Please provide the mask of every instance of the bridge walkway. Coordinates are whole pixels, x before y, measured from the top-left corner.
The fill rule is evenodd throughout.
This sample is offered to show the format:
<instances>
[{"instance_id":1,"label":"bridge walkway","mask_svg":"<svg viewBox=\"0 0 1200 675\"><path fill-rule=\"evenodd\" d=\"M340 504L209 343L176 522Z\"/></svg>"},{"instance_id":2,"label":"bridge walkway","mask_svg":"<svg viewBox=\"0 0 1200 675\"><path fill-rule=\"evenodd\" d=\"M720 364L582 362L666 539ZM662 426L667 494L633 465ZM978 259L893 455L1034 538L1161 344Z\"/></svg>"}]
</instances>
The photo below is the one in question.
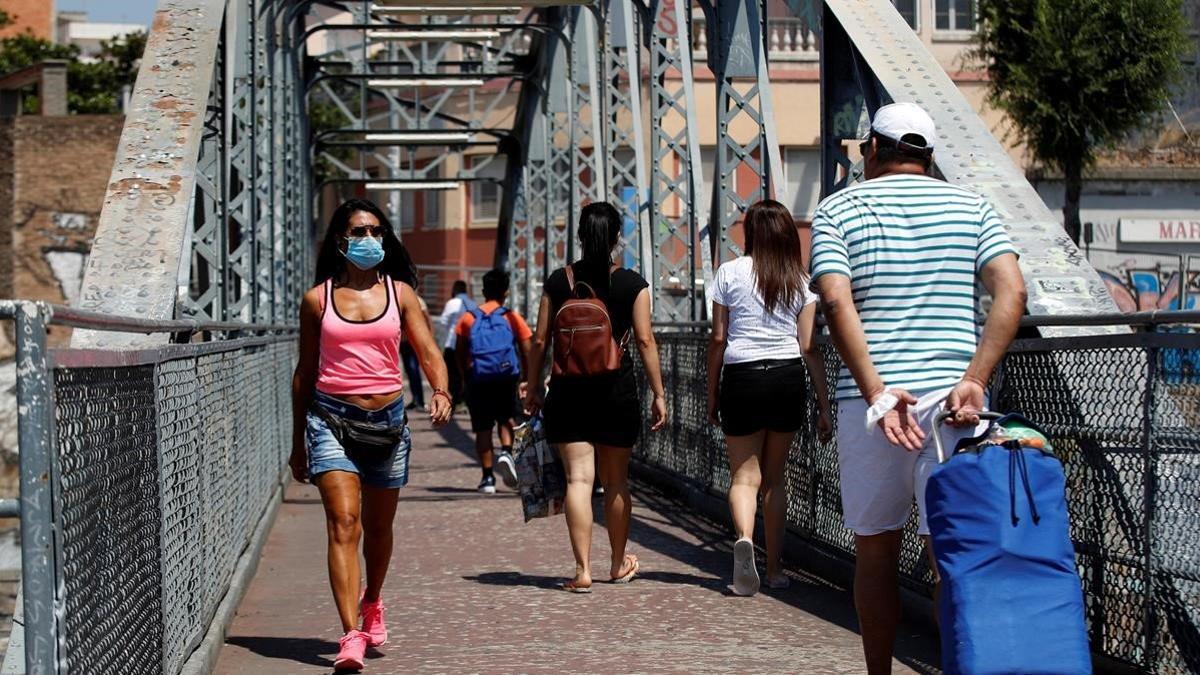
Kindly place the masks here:
<instances>
[{"instance_id":1,"label":"bridge walkway","mask_svg":"<svg viewBox=\"0 0 1200 675\"><path fill-rule=\"evenodd\" d=\"M726 527L693 514L679 502L650 485L635 481L631 549L642 559L642 576L626 587L598 583L591 595L570 595L556 588L573 568L563 517L522 523L518 496L506 490L492 496L475 492L478 475L465 420L438 431L416 421L410 486L403 490L395 526L396 548L385 594L391 638L386 646L370 652L367 673L448 672L765 672L861 673L861 652L849 592L797 572L791 589L744 598L733 596L727 586L732 546ZM325 537L320 499L312 485L290 485L254 578L229 629L216 673L329 673L339 633L325 570ZM895 672L935 672L936 644L926 628L902 626ZM605 571L608 547L598 503L593 560Z\"/></svg>"}]
</instances>

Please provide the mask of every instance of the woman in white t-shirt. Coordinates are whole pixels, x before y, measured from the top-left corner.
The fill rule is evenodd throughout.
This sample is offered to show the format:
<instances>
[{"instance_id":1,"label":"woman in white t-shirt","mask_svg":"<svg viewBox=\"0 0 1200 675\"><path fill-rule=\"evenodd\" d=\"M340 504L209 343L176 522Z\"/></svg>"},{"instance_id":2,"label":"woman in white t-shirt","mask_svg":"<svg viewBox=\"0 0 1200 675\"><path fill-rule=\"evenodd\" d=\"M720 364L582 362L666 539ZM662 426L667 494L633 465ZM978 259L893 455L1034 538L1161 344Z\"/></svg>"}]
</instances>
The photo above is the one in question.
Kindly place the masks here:
<instances>
[{"instance_id":1,"label":"woman in white t-shirt","mask_svg":"<svg viewBox=\"0 0 1200 675\"><path fill-rule=\"evenodd\" d=\"M760 583L754 559L753 537L758 491L763 492L768 587L783 589L790 584L780 565L786 515L785 466L791 445L806 416L808 380L812 382L818 405L817 431L824 440L832 434L824 364L814 345L815 295L808 292L799 233L791 214L782 204L767 199L752 205L745 216L745 255L720 266L712 289L713 323L708 358L708 408L710 420L725 432L732 477L728 498L738 540L734 544L734 593L753 596ZM805 362L812 377L805 377Z\"/></svg>"}]
</instances>

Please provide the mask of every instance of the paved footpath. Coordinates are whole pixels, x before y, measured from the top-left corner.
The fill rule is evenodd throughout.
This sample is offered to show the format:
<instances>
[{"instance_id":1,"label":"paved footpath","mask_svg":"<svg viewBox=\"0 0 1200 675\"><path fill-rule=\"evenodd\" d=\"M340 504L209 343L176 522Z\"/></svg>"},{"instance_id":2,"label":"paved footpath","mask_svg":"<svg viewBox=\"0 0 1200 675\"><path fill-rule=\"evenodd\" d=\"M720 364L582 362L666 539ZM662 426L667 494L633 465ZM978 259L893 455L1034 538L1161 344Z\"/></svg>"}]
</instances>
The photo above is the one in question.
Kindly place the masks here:
<instances>
[{"instance_id":1,"label":"paved footpath","mask_svg":"<svg viewBox=\"0 0 1200 675\"><path fill-rule=\"evenodd\" d=\"M384 597L391 636L387 645L369 652L366 673L451 672L633 672L656 673L731 672L859 673L863 671L850 595L846 591L798 574L790 590L742 598L730 594L731 540L725 528L697 516L651 487L635 483L631 550L641 557L642 575L628 586L596 583L592 595L567 594L556 587L574 569L562 516L522 524L519 499L512 491L489 496L475 492L478 476L470 437L456 424L435 432L423 421L415 423L411 483L403 490L395 525L396 547ZM326 576L325 536L320 498L311 485L291 485L265 547L264 556L230 630L216 673L330 673L339 631ZM903 627L895 672L934 672L935 646L926 629ZM593 566L602 576L608 569L607 533L599 525L594 529Z\"/></svg>"}]
</instances>

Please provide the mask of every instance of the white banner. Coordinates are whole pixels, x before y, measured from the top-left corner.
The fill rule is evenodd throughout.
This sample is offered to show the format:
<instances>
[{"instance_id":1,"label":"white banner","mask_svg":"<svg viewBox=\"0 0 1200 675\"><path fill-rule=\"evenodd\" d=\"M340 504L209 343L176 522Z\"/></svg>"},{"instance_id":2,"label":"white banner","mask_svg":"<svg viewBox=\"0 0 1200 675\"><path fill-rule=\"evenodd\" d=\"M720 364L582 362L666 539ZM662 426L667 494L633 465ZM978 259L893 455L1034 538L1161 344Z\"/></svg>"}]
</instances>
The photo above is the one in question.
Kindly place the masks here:
<instances>
[{"instance_id":1,"label":"white banner","mask_svg":"<svg viewBox=\"0 0 1200 675\"><path fill-rule=\"evenodd\" d=\"M1154 219L1130 219L1122 218L1119 222L1119 241L1123 243L1200 243L1200 212L1193 217Z\"/></svg>"}]
</instances>

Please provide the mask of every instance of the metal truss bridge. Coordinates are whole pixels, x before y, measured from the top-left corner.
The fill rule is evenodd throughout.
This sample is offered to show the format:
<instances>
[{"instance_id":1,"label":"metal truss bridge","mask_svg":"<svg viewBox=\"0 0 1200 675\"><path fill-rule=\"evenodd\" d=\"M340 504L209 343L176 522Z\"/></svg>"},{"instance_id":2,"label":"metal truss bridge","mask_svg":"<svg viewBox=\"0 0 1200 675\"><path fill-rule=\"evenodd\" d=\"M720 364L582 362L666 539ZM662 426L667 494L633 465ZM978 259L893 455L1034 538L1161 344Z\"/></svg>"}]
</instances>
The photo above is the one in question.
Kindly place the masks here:
<instances>
[{"instance_id":1,"label":"metal truss bridge","mask_svg":"<svg viewBox=\"0 0 1200 675\"><path fill-rule=\"evenodd\" d=\"M625 256L652 284L655 318L664 325L664 359L675 407L672 431L637 452L656 476L705 493L726 488L718 439L702 420L700 338L686 330L706 318L705 285L717 264L738 254L739 221L751 203L786 191L777 129L794 113L773 107L767 11L782 8L816 40L820 53L821 194L830 194L858 175L844 145L861 135L868 115L886 102L912 101L929 110L940 130L935 172L992 200L1017 245L1029 293L1029 330L1042 335L1016 346L992 395L1044 420L1058 444L1075 449L1067 471L1094 650L1113 663L1172 673L1200 668L1200 562L1195 555L1200 411L1196 333L1130 332L1199 317L1118 317L1104 285L996 139L888 0L606 0L565 4L440 0L403 4L390 0L160 0L128 114L78 304L71 309L17 301L0 306L17 333L22 499L0 508L21 517L23 533L23 651L8 654L31 672L189 672L229 619L281 496L290 438L290 373L294 359L296 306L311 280L321 216L340 189L380 191L397 201L411 190L435 190L475 181L498 181L501 195L494 261L514 274L514 303L529 313L548 272L574 258L577 213L590 201L609 200L626 215ZM793 533L833 557L848 560L848 541L836 523L836 453L807 434L798 444L797 484L807 486L788 506ZM716 109L711 186L703 180L698 109ZM929 576L910 532L904 577L911 588L928 593ZM698 102L695 72L706 67L714 75L716 101ZM71 349L46 350L48 326L73 327Z\"/></svg>"}]
</instances>

